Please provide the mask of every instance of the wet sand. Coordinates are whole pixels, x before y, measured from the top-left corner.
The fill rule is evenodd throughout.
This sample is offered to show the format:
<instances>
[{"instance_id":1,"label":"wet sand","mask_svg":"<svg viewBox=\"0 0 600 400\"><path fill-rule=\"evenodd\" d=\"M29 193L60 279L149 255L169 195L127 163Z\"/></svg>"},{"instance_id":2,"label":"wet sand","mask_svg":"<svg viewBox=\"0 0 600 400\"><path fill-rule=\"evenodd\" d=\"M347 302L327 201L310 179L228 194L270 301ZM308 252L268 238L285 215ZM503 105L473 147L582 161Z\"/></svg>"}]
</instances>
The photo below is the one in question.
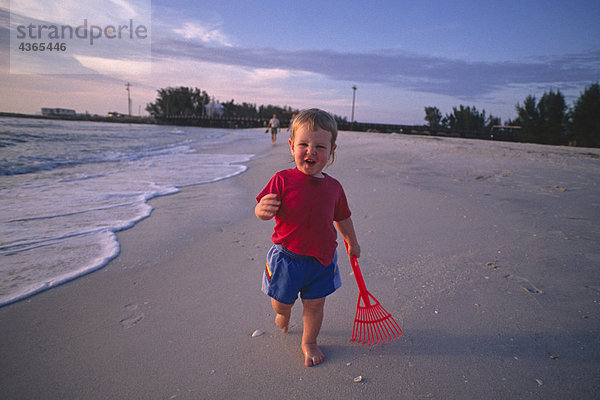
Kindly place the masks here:
<instances>
[{"instance_id":1,"label":"wet sand","mask_svg":"<svg viewBox=\"0 0 600 400\"><path fill-rule=\"evenodd\" d=\"M397 320L405 336L384 346L368 347L349 342L358 294L347 257L340 257L343 286L327 300L319 343L328 358L315 368L304 368L300 345L302 325L300 305L294 307L289 334L278 333L268 299L259 289L273 223L259 221L253 214L254 198L275 171L292 166L284 135L279 135L278 145L248 163L248 171L232 179L184 189L181 193L152 200L153 216L118 234L122 253L105 268L24 301L0 308L0 386L3 399L127 398L132 399L265 399L288 398L459 399L470 398L595 399L600 393L600 150L427 137L341 132L335 164L326 171L344 184L362 249L361 266L368 289ZM251 338L257 328L265 334Z\"/></svg>"}]
</instances>

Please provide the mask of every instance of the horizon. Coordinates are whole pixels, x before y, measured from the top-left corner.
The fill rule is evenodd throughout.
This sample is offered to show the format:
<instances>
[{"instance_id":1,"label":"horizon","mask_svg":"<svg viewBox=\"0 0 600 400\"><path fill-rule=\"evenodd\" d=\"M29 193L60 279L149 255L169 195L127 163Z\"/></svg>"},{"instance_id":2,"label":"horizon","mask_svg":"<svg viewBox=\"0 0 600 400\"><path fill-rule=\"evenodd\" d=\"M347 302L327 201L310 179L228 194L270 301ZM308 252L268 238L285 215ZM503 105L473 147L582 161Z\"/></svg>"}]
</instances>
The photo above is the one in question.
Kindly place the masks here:
<instances>
[{"instance_id":1,"label":"horizon","mask_svg":"<svg viewBox=\"0 0 600 400\"><path fill-rule=\"evenodd\" d=\"M217 101L299 108L318 107L350 120L353 90L356 85L355 121L408 125L424 125L424 107L438 107L444 116L460 105L473 106L505 121L516 117L515 107L529 95L539 98L549 90L560 90L569 108L586 88L600 79L600 4L594 1L579 1L569 4L558 1L545 2L543 7L530 3L507 1L490 5L468 0L451 4L435 1L407 5L389 1L370 3L333 1L326 3L311 1L300 4L266 1L261 9L245 2L213 2L151 1L139 0L67 1L59 6L36 0L0 1L0 75L0 109L6 112L36 114L44 107L75 109L77 113L105 115L109 112L128 113L126 84L131 83L132 115L146 115L145 105L156 100L157 90L168 87L196 87L205 91ZM16 64L16 56L32 56L9 46L17 21L33 21L40 26L63 23L81 24L85 17L106 35L91 46L72 47L63 64L39 63L55 74L35 72L35 63ZM126 42L112 41L112 48L102 46L114 32L106 27L121 19L147 28L148 40L126 48ZM61 74L68 67L85 68L85 73ZM37 52L37 56L57 59L54 54ZM35 73L20 73L28 68Z\"/></svg>"}]
</instances>

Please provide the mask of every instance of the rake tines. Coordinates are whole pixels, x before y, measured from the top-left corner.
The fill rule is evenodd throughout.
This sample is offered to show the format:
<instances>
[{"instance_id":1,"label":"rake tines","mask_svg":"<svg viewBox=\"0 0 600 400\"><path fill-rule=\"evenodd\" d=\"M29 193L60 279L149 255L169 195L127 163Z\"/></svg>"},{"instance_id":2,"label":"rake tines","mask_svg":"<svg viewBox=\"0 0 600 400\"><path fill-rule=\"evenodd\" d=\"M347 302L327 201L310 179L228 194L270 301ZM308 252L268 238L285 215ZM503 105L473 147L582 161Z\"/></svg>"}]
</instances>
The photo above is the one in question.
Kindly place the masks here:
<instances>
[{"instance_id":1,"label":"rake tines","mask_svg":"<svg viewBox=\"0 0 600 400\"><path fill-rule=\"evenodd\" d=\"M369 292L366 292L366 301L362 294L359 295L357 310L353 327L352 341L362 344L370 345L374 345L387 343L398 338L402 335L402 330L394 319ZM361 298L364 302L361 306Z\"/></svg>"},{"instance_id":2,"label":"rake tines","mask_svg":"<svg viewBox=\"0 0 600 400\"><path fill-rule=\"evenodd\" d=\"M357 304L357 310L353 327L352 341L363 344L371 345L387 343L400 337L403 333L396 321L367 290L357 259L354 255L351 259L351 264L359 290L359 296Z\"/></svg>"}]
</instances>

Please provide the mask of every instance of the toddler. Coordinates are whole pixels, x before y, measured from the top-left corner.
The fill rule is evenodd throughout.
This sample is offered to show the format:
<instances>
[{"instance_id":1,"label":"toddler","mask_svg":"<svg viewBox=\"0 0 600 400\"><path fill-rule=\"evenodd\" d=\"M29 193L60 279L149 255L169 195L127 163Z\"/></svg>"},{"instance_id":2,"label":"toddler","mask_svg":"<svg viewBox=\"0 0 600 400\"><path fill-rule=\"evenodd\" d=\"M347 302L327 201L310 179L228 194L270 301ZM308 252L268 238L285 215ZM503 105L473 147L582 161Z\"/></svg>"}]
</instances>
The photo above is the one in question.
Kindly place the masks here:
<instances>
[{"instance_id":1,"label":"toddler","mask_svg":"<svg viewBox=\"0 0 600 400\"><path fill-rule=\"evenodd\" d=\"M283 332L287 332L292 308L299 293L303 303L303 332L301 346L307 367L319 365L326 357L316 343L323 319L325 298L341 286L340 276L337 264L337 234L334 223L348 246L349 255L359 257L360 249L351 218L351 214L343 188L337 180L322 172L324 168L333 162L337 136L337 124L330 114L318 109L309 109L301 112L294 118L289 143L296 167L276 173L257 197L256 216L262 220L269 220L275 217L275 226L272 240L274 244L268 252L262 287L263 292L271 297L271 303L276 314L275 323Z\"/></svg>"}]
</instances>

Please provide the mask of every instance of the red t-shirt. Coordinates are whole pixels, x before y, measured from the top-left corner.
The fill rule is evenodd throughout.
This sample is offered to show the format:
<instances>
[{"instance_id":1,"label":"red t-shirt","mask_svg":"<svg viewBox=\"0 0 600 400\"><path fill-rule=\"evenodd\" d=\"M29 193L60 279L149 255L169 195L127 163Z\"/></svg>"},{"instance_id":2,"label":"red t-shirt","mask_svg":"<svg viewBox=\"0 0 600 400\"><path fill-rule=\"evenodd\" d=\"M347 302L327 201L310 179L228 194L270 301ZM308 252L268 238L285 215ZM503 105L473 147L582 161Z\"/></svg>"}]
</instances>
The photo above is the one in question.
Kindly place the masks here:
<instances>
[{"instance_id":1,"label":"red t-shirt","mask_svg":"<svg viewBox=\"0 0 600 400\"><path fill-rule=\"evenodd\" d=\"M276 193L282 205L275 217L275 226L272 238L273 243L282 245L289 250L297 254L313 256L326 267L333 261L337 242L337 233L332 221L341 221L349 218L351 214L345 194L341 185L337 180L326 174L324 178L319 178L307 175L294 168L280 171L273 176L266 186L256 198L259 203L261 198L268 194Z\"/></svg>"}]
</instances>

